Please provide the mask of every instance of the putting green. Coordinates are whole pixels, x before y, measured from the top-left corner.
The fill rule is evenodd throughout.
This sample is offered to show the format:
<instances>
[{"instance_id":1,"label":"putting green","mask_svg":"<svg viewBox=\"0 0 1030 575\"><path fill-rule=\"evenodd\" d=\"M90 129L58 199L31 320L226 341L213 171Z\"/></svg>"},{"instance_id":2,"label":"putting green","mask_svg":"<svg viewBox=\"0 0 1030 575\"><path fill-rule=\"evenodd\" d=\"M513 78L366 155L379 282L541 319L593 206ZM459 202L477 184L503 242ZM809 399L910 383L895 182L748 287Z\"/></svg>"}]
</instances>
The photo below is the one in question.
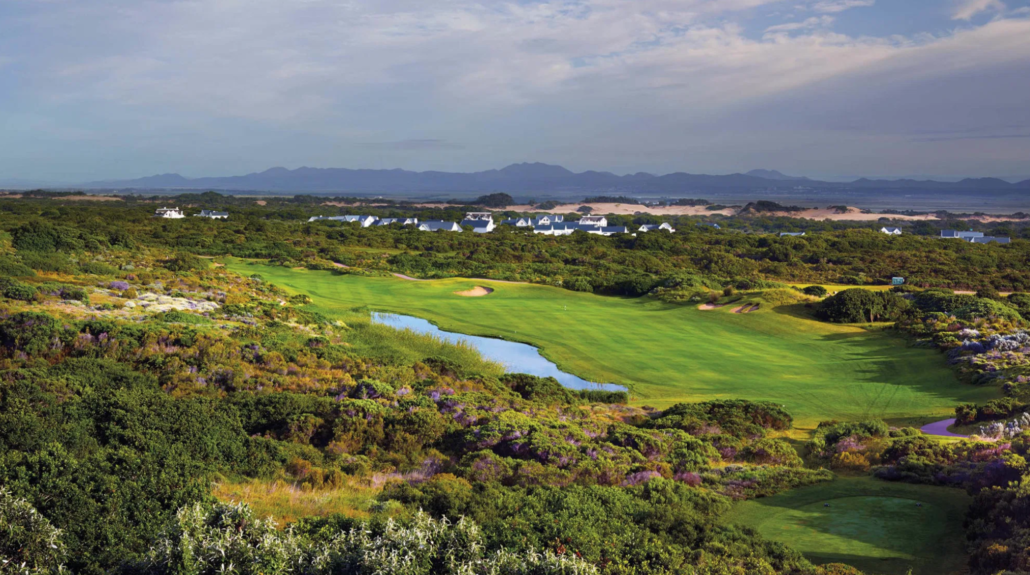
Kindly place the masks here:
<instances>
[{"instance_id":1,"label":"putting green","mask_svg":"<svg viewBox=\"0 0 1030 575\"><path fill-rule=\"evenodd\" d=\"M911 569L913 574L941 575L964 572L964 546L962 521L971 499L961 490L946 488L889 483L867 478L844 478L823 484L794 490L771 497L738 503L732 512L724 517L725 522L753 527L766 538L784 543L805 554L808 559L819 564L838 562L851 564L869 574L902 574Z\"/></svg>"},{"instance_id":2,"label":"putting green","mask_svg":"<svg viewBox=\"0 0 1030 575\"><path fill-rule=\"evenodd\" d=\"M390 277L364 277L285 268L231 259L226 262L228 269L247 275L258 273L266 280L292 292L309 294L317 311L341 316L361 307L426 318L447 331L506 338L532 344L565 371L593 381L629 385L635 401L659 407L683 401L731 398L772 401L785 405L801 428L812 428L820 421L880 418L896 423L923 423L949 415L958 403L987 401L998 396L996 390L960 384L936 351L909 347L902 338L851 326L832 325L807 319L791 307L767 308L749 314L733 314L733 306L701 312L695 306L671 305L649 298L618 298L579 293L553 287L462 279L411 281ZM495 289L488 297L461 297L453 293L479 285Z\"/></svg>"}]
</instances>

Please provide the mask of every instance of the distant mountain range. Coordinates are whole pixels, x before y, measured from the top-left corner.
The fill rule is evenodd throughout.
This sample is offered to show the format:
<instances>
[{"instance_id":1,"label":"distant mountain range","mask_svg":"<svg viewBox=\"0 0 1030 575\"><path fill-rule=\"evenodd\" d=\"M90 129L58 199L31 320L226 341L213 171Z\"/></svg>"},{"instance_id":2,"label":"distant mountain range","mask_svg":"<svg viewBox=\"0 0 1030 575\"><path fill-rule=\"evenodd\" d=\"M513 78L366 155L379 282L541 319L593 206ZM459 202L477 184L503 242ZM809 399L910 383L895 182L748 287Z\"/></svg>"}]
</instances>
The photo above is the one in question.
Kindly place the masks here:
<instances>
[{"instance_id":1,"label":"distant mountain range","mask_svg":"<svg viewBox=\"0 0 1030 575\"><path fill-rule=\"evenodd\" d=\"M1012 183L996 178L967 179L956 182L943 182L928 180L873 180L864 178L848 183L819 181L801 177L788 176L774 170L753 170L745 174L701 175L678 172L660 176L643 172L622 176L607 172L590 171L575 173L560 166L541 163L519 163L497 170L468 173L430 171L417 172L398 169L382 170L304 167L291 170L280 167L241 176L186 178L178 174L163 174L136 179L91 182L80 187L92 189L139 190L210 190L321 193L480 193L501 192L525 194L530 193L653 193L673 195L687 195L708 192L748 192L799 189L824 190L850 190L1005 191L1030 190L1030 180Z\"/></svg>"}]
</instances>

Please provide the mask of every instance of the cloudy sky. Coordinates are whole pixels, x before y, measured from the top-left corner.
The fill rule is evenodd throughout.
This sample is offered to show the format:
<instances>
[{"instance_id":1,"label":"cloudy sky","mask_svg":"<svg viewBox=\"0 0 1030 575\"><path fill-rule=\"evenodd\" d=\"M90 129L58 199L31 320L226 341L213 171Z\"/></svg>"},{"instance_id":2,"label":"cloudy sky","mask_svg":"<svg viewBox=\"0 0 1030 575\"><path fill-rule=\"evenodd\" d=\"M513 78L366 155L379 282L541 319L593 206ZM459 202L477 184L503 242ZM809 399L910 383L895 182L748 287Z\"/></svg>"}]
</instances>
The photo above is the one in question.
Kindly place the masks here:
<instances>
[{"instance_id":1,"label":"cloudy sky","mask_svg":"<svg viewBox=\"0 0 1030 575\"><path fill-rule=\"evenodd\" d=\"M727 173L761 167L817 177L929 175L950 176L1030 176L1030 0L43 0L0 0L0 181L17 178L69 182L176 172L189 176L242 174L275 166L360 167L473 171L524 161L559 163L573 170Z\"/></svg>"}]
</instances>

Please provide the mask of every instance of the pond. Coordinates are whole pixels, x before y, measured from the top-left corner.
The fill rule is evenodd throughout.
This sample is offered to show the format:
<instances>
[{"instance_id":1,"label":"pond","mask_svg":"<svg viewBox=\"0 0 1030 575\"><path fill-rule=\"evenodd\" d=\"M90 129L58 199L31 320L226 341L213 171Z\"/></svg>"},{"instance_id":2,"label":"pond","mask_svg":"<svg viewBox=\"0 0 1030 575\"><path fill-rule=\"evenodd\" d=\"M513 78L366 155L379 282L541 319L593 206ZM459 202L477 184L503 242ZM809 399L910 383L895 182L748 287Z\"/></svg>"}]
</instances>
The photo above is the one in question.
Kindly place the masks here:
<instances>
[{"instance_id":1,"label":"pond","mask_svg":"<svg viewBox=\"0 0 1030 575\"><path fill-rule=\"evenodd\" d=\"M571 374L562 371L552 362L543 357L535 346L493 338L466 335L443 331L425 319L403 315L372 312L372 322L400 329L408 329L418 333L429 334L451 343L462 341L476 348L484 358L502 364L509 372L529 374L540 377L553 377L562 385L570 389L583 390L627 391L626 387L613 384L591 382Z\"/></svg>"}]
</instances>

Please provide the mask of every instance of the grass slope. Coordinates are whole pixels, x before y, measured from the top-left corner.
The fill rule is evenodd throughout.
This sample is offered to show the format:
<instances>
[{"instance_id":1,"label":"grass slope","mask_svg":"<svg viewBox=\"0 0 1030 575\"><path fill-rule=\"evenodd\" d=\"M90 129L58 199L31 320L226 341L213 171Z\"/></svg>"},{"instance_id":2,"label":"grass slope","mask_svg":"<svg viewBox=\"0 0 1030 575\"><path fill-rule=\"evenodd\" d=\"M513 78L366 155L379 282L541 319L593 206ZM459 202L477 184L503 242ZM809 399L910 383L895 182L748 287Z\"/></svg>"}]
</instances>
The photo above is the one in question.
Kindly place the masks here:
<instances>
[{"instance_id":1,"label":"grass slope","mask_svg":"<svg viewBox=\"0 0 1030 575\"><path fill-rule=\"evenodd\" d=\"M738 503L724 521L754 528L767 538L788 544L816 563L844 562L859 568L869 574L905 574L911 568L913 575L943 575L965 573L965 545L961 523L971 499L961 490L937 487L890 483L864 478L840 478L832 482L792 490L775 496Z\"/></svg>"},{"instance_id":2,"label":"grass slope","mask_svg":"<svg viewBox=\"0 0 1030 575\"><path fill-rule=\"evenodd\" d=\"M787 306L745 314L733 314L730 306L711 311L662 303L653 299L604 297L543 286L461 279L410 281L389 277L359 277L228 260L227 268L248 275L256 273L282 288L312 296L313 309L334 315L362 307L426 318L446 330L475 335L495 336L534 344L563 370L593 381L629 385L637 401L660 407L683 401L731 398L774 401L786 406L801 427L814 427L820 420L881 418L894 422L922 422L951 414L955 404L971 401L983 402L997 396L997 391L960 384L937 352L908 347L903 339L854 327L826 324L801 317ZM468 298L453 294L478 285L496 290L486 297Z\"/></svg>"}]
</instances>

